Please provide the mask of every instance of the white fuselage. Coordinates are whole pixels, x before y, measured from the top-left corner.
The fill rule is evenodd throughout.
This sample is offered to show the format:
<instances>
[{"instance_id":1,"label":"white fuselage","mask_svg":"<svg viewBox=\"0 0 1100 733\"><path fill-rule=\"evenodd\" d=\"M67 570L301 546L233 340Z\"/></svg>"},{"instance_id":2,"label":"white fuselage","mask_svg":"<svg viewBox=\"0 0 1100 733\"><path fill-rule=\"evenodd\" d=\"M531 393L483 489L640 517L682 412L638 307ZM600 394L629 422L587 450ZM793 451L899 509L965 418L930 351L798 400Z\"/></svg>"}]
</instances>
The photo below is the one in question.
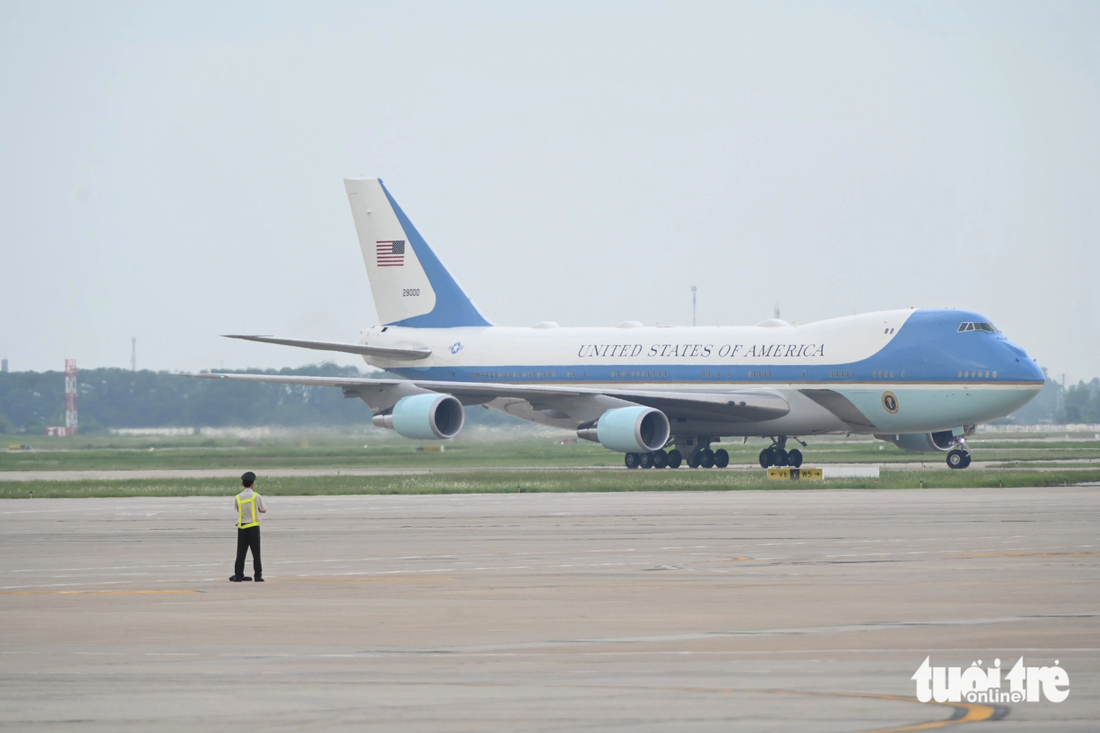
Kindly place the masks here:
<instances>
[{"instance_id":1,"label":"white fuselage","mask_svg":"<svg viewBox=\"0 0 1100 733\"><path fill-rule=\"evenodd\" d=\"M659 327L626 326L605 328L516 327L432 328L375 327L364 331L359 342L374 346L431 348L431 356L419 362L368 357L369 364L410 378L466 382L617 387L671 392L715 392L753 387L777 391L791 404L790 414L771 421L751 423L688 419L673 425L673 433L725 435L805 435L830 432L915 433L971 425L1008 414L1027 401L1042 386L1041 375L1029 358L1024 366L1010 363L1012 354L993 341L979 343L973 335L956 333L956 323L976 317L962 311L926 311L909 309L857 315L796 326L777 321L748 327ZM541 411L519 401L500 397L488 406L537 422L569 429L597 417L613 400L595 404L588 410L572 410L565 419L556 411ZM838 394L866 418L864 422L836 407ZM899 406L892 411L882 406L887 392Z\"/></svg>"}]
</instances>

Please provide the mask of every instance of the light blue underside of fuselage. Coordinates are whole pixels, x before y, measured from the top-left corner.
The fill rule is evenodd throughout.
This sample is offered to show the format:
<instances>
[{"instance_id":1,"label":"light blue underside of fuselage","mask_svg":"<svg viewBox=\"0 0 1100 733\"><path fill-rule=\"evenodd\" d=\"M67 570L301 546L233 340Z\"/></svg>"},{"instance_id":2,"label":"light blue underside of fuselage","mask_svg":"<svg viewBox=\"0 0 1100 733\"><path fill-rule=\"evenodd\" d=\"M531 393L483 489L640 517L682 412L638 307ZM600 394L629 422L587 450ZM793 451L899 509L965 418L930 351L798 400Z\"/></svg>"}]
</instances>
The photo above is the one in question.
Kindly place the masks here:
<instances>
[{"instance_id":1,"label":"light blue underside of fuselage","mask_svg":"<svg viewBox=\"0 0 1100 733\"><path fill-rule=\"evenodd\" d=\"M723 433L729 435L766 434L775 427L796 432L805 418L817 426L823 408L798 397L810 390L828 390L843 396L875 427L866 430L889 433L933 431L986 422L1012 413L1032 398L1043 385L1044 374L1023 350L998 333L958 332L960 322L989 320L976 313L953 310L916 310L889 343L871 357L851 363L823 364L773 363L738 364L715 357L686 364L623 363L617 364L497 365L398 368L391 370L411 379L491 383L577 385L626 389L639 387L672 392L718 392L768 387L786 396L793 409L787 417L753 426L740 425ZM898 402L896 414L884 407L884 393L891 392Z\"/></svg>"}]
</instances>

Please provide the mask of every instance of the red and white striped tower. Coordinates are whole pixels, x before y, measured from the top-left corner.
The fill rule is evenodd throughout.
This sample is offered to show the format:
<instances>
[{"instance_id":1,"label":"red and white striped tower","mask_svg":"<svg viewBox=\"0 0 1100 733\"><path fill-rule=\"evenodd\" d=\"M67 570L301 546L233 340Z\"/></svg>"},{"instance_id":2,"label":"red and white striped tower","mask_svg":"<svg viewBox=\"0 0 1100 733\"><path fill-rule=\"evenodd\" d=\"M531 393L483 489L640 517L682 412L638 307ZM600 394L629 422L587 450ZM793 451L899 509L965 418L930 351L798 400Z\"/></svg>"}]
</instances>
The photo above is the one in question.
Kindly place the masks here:
<instances>
[{"instance_id":1,"label":"red and white striped tower","mask_svg":"<svg viewBox=\"0 0 1100 733\"><path fill-rule=\"evenodd\" d=\"M77 408L77 365L75 359L66 359L65 378L66 431L66 435L75 435L78 427Z\"/></svg>"}]
</instances>

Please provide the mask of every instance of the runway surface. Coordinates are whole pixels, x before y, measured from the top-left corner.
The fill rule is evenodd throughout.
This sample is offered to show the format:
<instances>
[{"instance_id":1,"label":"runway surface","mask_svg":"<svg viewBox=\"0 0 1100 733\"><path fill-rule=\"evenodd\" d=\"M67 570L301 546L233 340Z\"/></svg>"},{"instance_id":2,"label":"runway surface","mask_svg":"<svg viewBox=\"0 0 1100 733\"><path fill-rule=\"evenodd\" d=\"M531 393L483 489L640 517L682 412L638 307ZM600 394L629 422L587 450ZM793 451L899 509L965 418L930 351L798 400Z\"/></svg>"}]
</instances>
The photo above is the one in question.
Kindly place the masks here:
<instances>
[{"instance_id":1,"label":"runway surface","mask_svg":"<svg viewBox=\"0 0 1100 733\"><path fill-rule=\"evenodd\" d=\"M844 731L956 729L979 731L1093 731L1100 719L1100 537L1100 487L1051 489L467 495L439 496L271 497L262 529L266 583L228 583L236 541L230 498L33 500L0 500L0 727L32 731L206 730L611 731ZM928 655L933 665L963 666L999 658L1006 671L1022 654L1029 667L1059 663L1071 679L1069 700L992 706L920 704L910 678Z\"/></svg>"}]
</instances>

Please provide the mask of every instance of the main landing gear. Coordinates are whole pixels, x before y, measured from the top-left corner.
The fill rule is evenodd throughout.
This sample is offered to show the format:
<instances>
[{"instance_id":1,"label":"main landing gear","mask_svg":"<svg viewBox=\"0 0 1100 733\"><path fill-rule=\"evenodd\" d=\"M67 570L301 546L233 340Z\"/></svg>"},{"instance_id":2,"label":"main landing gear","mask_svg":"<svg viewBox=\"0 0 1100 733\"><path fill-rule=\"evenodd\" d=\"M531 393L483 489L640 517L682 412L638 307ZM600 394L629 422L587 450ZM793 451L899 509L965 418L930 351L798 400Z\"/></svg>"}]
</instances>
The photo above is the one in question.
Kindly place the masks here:
<instances>
[{"instance_id":1,"label":"main landing gear","mask_svg":"<svg viewBox=\"0 0 1100 733\"><path fill-rule=\"evenodd\" d=\"M726 468L729 464L729 454L725 449L719 449L713 452L709 447L700 450L691 455L688 460L689 467L694 468Z\"/></svg>"},{"instance_id":2,"label":"main landing gear","mask_svg":"<svg viewBox=\"0 0 1100 733\"><path fill-rule=\"evenodd\" d=\"M794 448L788 452L785 447L788 436L781 435L775 438L772 446L761 451L759 458L759 462L762 468L777 467L791 467L798 468L803 464L803 456L800 450ZM806 447L806 443L794 438L802 447Z\"/></svg>"},{"instance_id":3,"label":"main landing gear","mask_svg":"<svg viewBox=\"0 0 1100 733\"><path fill-rule=\"evenodd\" d=\"M715 439L710 437L689 437L677 436L673 450L662 450L646 453L626 453L624 459L625 466L630 469L639 468L677 468L686 463L690 468L726 468L730 461L729 453L723 449L711 450L710 445ZM760 453L760 465L765 468L775 466L799 468L803 462L803 455L799 449L786 450L786 443L789 436L782 436L773 439L773 445ZM790 437L805 448L807 444L795 437Z\"/></svg>"},{"instance_id":4,"label":"main landing gear","mask_svg":"<svg viewBox=\"0 0 1100 733\"><path fill-rule=\"evenodd\" d=\"M625 453L624 463L628 469L641 468L645 469L652 468L678 468L684 462L681 452L675 449L670 451L662 450L646 453Z\"/></svg>"},{"instance_id":5,"label":"main landing gear","mask_svg":"<svg viewBox=\"0 0 1100 733\"><path fill-rule=\"evenodd\" d=\"M671 450L661 450L649 453L626 453L624 461L627 468L678 468L685 463L691 468L724 468L729 465L730 457L725 449L711 450L709 446L712 438L677 438L676 447Z\"/></svg>"}]
</instances>

